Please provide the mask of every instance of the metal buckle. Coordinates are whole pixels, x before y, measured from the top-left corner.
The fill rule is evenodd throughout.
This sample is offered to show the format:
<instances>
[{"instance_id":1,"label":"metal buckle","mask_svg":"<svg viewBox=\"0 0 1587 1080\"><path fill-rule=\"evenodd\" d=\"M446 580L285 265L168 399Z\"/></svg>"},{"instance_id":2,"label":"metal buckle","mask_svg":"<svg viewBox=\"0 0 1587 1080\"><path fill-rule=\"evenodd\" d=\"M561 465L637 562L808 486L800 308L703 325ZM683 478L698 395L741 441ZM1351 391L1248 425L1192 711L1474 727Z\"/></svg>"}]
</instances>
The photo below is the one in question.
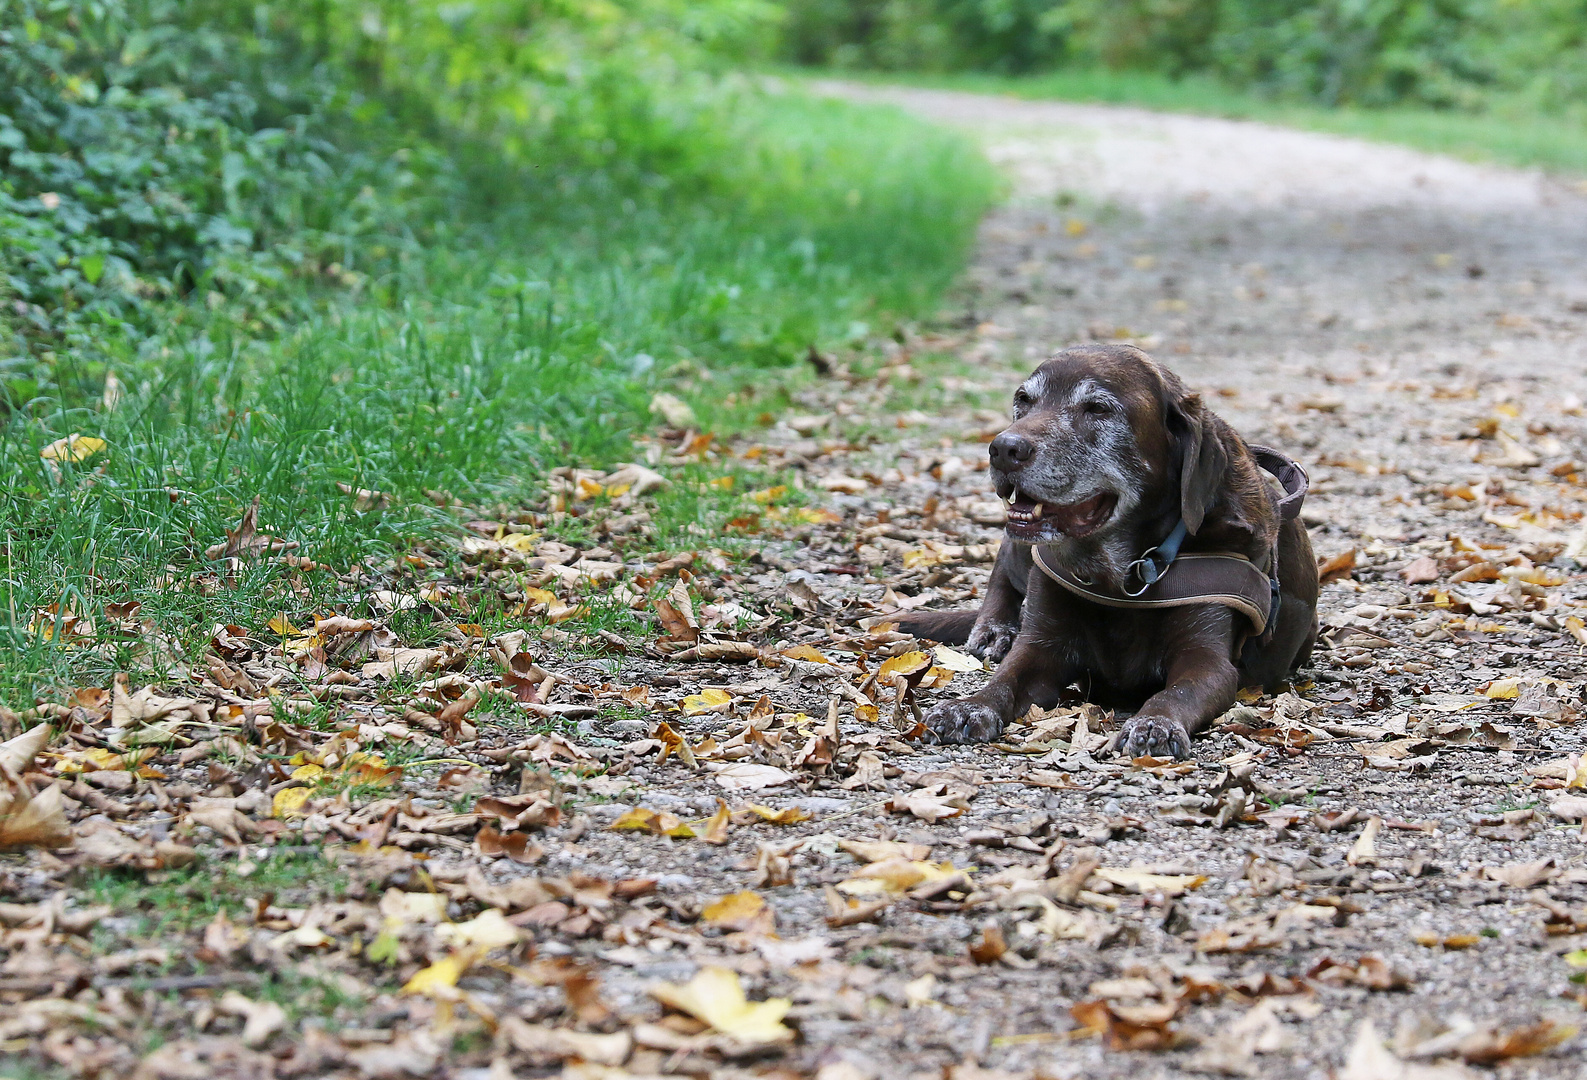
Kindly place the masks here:
<instances>
[{"instance_id":1,"label":"metal buckle","mask_svg":"<svg viewBox=\"0 0 1587 1080\"><path fill-rule=\"evenodd\" d=\"M1126 567L1125 581L1136 575L1142 583L1139 589L1131 590L1127 584L1123 587L1124 594L1132 598L1139 597L1162 577L1163 569L1158 567L1152 556L1158 553L1158 547L1153 546ZM1147 570L1142 568L1149 568L1151 572L1149 577Z\"/></svg>"}]
</instances>

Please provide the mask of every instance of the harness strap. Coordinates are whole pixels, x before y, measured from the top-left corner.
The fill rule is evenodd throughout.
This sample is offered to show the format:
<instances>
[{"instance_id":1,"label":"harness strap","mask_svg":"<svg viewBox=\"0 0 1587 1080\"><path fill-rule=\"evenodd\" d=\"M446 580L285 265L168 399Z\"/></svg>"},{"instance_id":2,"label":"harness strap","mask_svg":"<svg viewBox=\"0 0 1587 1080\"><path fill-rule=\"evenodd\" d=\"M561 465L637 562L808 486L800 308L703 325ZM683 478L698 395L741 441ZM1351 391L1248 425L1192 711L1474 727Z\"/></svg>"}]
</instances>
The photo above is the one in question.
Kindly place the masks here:
<instances>
[{"instance_id":1,"label":"harness strap","mask_svg":"<svg viewBox=\"0 0 1587 1080\"><path fill-rule=\"evenodd\" d=\"M1127 568L1123 597L1094 591L1084 582L1049 565L1040 546L1031 549L1035 565L1048 577L1070 592L1092 602L1116 608L1166 608L1210 603L1224 605L1248 617L1253 627L1252 635L1261 638L1276 618L1280 604L1276 551L1272 556L1270 572L1263 572L1244 556L1233 552L1179 553L1188 532L1182 519L1162 543L1146 551ZM1297 518L1309 488L1309 479L1302 465L1273 448L1251 444L1248 448L1259 467L1276 477L1286 493L1274 503L1282 521Z\"/></svg>"},{"instance_id":2,"label":"harness strap","mask_svg":"<svg viewBox=\"0 0 1587 1080\"><path fill-rule=\"evenodd\" d=\"M1116 608L1159 609L1210 603L1226 606L1242 614L1251 622L1254 634L1260 636L1267 628L1272 606L1272 588L1270 578L1242 555L1226 552L1182 554L1153 582L1135 596L1118 596L1094 591L1084 583L1050 565L1042 548L1033 546L1032 555L1036 566L1050 579L1075 595L1092 602Z\"/></svg>"},{"instance_id":3,"label":"harness strap","mask_svg":"<svg viewBox=\"0 0 1587 1080\"><path fill-rule=\"evenodd\" d=\"M1291 520L1299 515L1304 499L1309 489L1309 478L1304 468L1292 459L1273 448L1249 443L1248 448L1259 466L1277 478L1285 491L1285 495L1275 502L1282 520Z\"/></svg>"}]
</instances>

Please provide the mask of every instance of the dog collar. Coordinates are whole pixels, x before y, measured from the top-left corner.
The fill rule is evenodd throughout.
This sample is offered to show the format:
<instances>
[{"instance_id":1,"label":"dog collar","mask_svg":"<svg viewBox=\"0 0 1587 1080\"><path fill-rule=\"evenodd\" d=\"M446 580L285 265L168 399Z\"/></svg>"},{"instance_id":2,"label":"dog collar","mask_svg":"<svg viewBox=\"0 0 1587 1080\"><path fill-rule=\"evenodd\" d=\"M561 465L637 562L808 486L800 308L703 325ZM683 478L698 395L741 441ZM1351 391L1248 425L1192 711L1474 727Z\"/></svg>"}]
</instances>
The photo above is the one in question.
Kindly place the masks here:
<instances>
[{"instance_id":1,"label":"dog collar","mask_svg":"<svg viewBox=\"0 0 1587 1080\"><path fill-rule=\"evenodd\" d=\"M1266 574L1242 554L1232 552L1180 553L1189 530L1182 518L1162 542L1146 550L1127 567L1121 596L1096 591L1094 586L1048 564L1042 547L1032 547L1033 563L1050 579L1075 595L1102 605L1123 608L1163 608L1212 603L1229 607L1250 619L1255 636L1264 636L1276 620L1281 603L1275 551ZM1277 478L1286 493L1274 502L1282 521L1298 517L1310 483L1304 468L1284 454L1265 446L1249 446L1257 465ZM1132 587L1132 579L1139 581L1139 587Z\"/></svg>"}]
</instances>

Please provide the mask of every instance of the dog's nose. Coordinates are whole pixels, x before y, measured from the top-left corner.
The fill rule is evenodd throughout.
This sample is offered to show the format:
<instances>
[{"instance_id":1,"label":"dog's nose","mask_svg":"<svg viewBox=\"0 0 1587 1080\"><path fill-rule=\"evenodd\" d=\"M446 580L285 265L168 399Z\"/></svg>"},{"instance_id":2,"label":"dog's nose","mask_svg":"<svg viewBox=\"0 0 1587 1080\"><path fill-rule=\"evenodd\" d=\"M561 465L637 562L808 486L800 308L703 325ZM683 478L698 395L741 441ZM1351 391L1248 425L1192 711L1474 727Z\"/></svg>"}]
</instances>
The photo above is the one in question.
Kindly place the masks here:
<instances>
[{"instance_id":1,"label":"dog's nose","mask_svg":"<svg viewBox=\"0 0 1587 1080\"><path fill-rule=\"evenodd\" d=\"M1033 456L1034 447L1031 441L1020 434L1010 431L1004 431L991 441L989 448L989 454L992 465L1006 470L1023 465Z\"/></svg>"}]
</instances>

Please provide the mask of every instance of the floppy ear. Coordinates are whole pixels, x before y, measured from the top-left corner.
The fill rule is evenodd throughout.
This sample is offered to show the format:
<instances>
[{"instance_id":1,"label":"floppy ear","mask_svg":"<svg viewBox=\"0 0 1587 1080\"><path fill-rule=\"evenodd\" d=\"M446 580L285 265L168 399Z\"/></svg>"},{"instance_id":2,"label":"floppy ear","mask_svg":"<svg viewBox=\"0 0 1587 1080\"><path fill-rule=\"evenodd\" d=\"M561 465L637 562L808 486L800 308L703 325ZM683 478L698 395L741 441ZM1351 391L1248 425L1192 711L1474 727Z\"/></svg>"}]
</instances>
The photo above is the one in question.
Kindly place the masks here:
<instances>
[{"instance_id":1,"label":"floppy ear","mask_svg":"<svg viewBox=\"0 0 1587 1080\"><path fill-rule=\"evenodd\" d=\"M1181 456L1181 515L1190 534L1197 534L1207 512L1214 504L1227 481L1228 457L1217 430L1214 416L1204 408L1198 394L1182 393L1173 400L1167 413L1173 443Z\"/></svg>"}]
</instances>

